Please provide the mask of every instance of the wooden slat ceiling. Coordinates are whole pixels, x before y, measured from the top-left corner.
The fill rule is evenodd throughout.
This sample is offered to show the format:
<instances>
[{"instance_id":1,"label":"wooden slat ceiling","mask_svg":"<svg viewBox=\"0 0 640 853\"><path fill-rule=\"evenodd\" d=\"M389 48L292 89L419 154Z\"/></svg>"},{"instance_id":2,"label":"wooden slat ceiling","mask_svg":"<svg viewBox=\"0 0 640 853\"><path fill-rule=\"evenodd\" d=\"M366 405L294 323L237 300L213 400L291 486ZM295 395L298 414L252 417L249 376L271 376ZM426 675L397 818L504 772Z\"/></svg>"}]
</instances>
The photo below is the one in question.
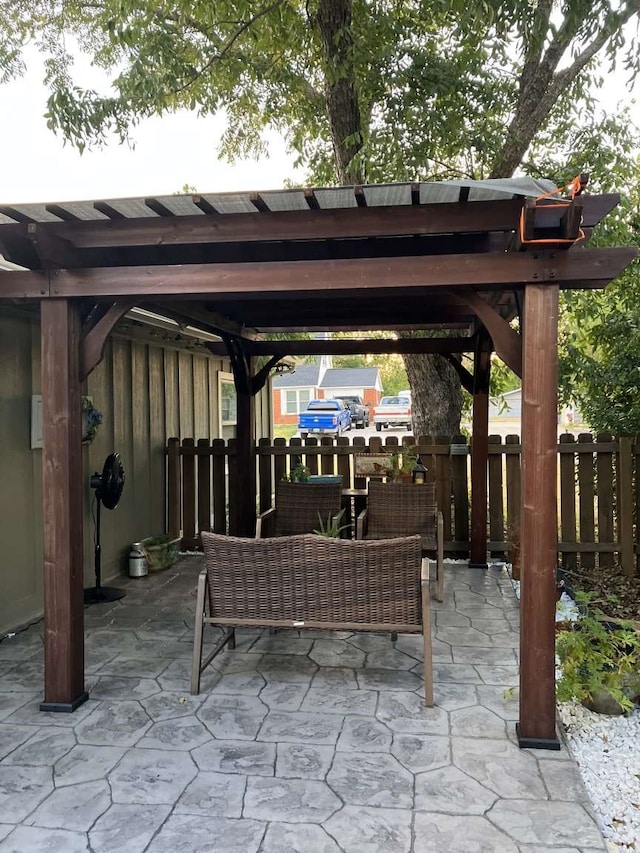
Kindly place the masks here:
<instances>
[{"instance_id":1,"label":"wooden slat ceiling","mask_svg":"<svg viewBox=\"0 0 640 853\"><path fill-rule=\"evenodd\" d=\"M398 184L253 192L180 195L38 204L0 205L0 253L34 273L0 273L0 298L78 295L98 302L131 295L138 305L178 301L180 291L198 313L198 327L214 333L226 322L259 331L345 329L359 330L456 328L473 332L477 318L455 289L470 286L509 320L519 312L516 293L527 281L554 275L553 266L541 267L536 246L521 246L516 235L524 203L552 189L550 182L514 180ZM618 203L618 196L580 196L580 211L572 219L588 231ZM537 238L556 239L566 232L565 208L559 204L535 212ZM609 272L600 262L599 275L587 273L584 282L561 281L561 286L603 286ZM521 253L525 248L529 257L513 258L505 265L505 251ZM245 269L250 288L241 287ZM544 244L541 253L553 251L553 244ZM419 287L422 266L425 274L424 288Z\"/></svg>"}]
</instances>

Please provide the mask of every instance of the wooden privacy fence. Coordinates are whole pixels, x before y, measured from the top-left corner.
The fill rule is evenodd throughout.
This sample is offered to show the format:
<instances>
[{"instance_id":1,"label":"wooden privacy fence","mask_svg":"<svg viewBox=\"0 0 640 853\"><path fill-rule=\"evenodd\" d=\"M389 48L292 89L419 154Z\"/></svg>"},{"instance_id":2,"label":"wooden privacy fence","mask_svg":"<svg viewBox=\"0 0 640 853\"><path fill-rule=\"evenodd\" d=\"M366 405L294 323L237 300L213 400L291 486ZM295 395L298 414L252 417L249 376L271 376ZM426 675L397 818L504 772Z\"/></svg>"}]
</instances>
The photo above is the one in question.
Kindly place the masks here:
<instances>
[{"instance_id":1,"label":"wooden privacy fence","mask_svg":"<svg viewBox=\"0 0 640 853\"><path fill-rule=\"evenodd\" d=\"M617 558L629 575L635 573L638 545L637 507L640 500L640 477L636 476L640 447L630 438L615 438L607 434L578 436L561 434L558 446L558 550L567 569L579 561L585 567L612 565ZM422 437L399 444L396 436L366 439L358 436L350 443L349 438L293 439L261 439L256 447L257 512L271 507L276 482L289 474L298 463L306 464L312 473L342 475L344 488L365 489L368 478L355 475L356 454L401 451L404 443L418 452L436 483L439 507L443 510L445 530L445 551L454 556L467 556L469 545L470 482L469 447L465 436L455 437L453 442L443 438ZM172 439L167 446L167 496L168 532L175 538L181 535L184 549L200 548L199 530L224 533L237 528L233 516L235 491L247 487L247 472L237 472L234 440ZM518 535L521 488L520 438L516 435L489 437L487 489L488 550L496 557L506 553L511 537Z\"/></svg>"}]
</instances>

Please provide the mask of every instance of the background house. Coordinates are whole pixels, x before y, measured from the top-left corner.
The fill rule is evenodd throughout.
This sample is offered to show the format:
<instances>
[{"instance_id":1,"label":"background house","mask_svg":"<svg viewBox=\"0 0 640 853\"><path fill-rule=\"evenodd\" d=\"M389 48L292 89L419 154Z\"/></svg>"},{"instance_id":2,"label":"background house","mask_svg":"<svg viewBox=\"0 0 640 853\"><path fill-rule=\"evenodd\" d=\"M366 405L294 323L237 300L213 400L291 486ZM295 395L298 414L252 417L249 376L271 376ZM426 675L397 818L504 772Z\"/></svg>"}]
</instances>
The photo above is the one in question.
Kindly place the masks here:
<instances>
[{"instance_id":1,"label":"background house","mask_svg":"<svg viewBox=\"0 0 640 853\"><path fill-rule=\"evenodd\" d=\"M521 435L522 388L519 388L489 400L489 433L504 437L511 434ZM560 409L558 413L558 434L565 432L573 432L578 433L587 431L588 427L581 414L575 407L569 406Z\"/></svg>"},{"instance_id":2,"label":"background house","mask_svg":"<svg viewBox=\"0 0 640 853\"><path fill-rule=\"evenodd\" d=\"M296 424L299 412L305 409L310 399L320 399L349 394L361 396L365 402L375 406L383 393L379 371L377 367L353 368L333 368L331 356L321 356L312 363L297 365L294 373L279 375L274 378L272 384L273 424Z\"/></svg>"}]
</instances>

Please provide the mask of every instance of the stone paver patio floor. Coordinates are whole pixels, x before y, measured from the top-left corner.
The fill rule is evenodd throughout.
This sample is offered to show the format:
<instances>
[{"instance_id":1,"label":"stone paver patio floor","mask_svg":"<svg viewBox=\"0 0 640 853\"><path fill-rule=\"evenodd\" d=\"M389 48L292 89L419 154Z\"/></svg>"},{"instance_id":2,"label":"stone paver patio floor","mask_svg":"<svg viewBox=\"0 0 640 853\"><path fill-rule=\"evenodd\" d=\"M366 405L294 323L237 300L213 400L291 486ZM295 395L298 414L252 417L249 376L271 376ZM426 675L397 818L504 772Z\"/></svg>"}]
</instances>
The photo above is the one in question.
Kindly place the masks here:
<instances>
[{"instance_id":1,"label":"stone paver patio floor","mask_svg":"<svg viewBox=\"0 0 640 853\"><path fill-rule=\"evenodd\" d=\"M118 603L95 605L85 610L88 701L72 715L43 714L38 709L43 684L42 623L0 644L0 853L319 853L582 853L605 850L575 764L565 752L519 751L513 731L517 713L518 607L508 576L500 567L474 571L458 563L448 566L445 602L433 604L435 708L422 705L421 637L404 635L393 645L388 635L284 631L273 634L239 630L237 651L222 653L204 674L201 695L188 694L195 587L201 559L186 556L173 568L147 578L120 580L128 595Z\"/></svg>"}]
</instances>

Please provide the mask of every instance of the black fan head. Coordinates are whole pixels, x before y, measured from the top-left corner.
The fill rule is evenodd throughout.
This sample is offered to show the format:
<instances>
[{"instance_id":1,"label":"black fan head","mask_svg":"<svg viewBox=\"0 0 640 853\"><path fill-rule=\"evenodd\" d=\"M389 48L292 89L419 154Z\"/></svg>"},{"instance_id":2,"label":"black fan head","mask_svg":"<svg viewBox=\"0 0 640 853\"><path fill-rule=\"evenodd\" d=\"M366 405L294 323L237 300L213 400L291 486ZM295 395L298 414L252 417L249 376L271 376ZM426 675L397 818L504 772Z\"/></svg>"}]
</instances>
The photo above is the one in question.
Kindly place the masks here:
<instances>
[{"instance_id":1,"label":"black fan head","mask_svg":"<svg viewBox=\"0 0 640 853\"><path fill-rule=\"evenodd\" d=\"M123 491L125 480L125 473L123 464L120 455L115 452L108 455L104 463L101 475L94 475L91 479L91 486L96 489L96 496L107 509L113 509L117 506Z\"/></svg>"}]
</instances>

